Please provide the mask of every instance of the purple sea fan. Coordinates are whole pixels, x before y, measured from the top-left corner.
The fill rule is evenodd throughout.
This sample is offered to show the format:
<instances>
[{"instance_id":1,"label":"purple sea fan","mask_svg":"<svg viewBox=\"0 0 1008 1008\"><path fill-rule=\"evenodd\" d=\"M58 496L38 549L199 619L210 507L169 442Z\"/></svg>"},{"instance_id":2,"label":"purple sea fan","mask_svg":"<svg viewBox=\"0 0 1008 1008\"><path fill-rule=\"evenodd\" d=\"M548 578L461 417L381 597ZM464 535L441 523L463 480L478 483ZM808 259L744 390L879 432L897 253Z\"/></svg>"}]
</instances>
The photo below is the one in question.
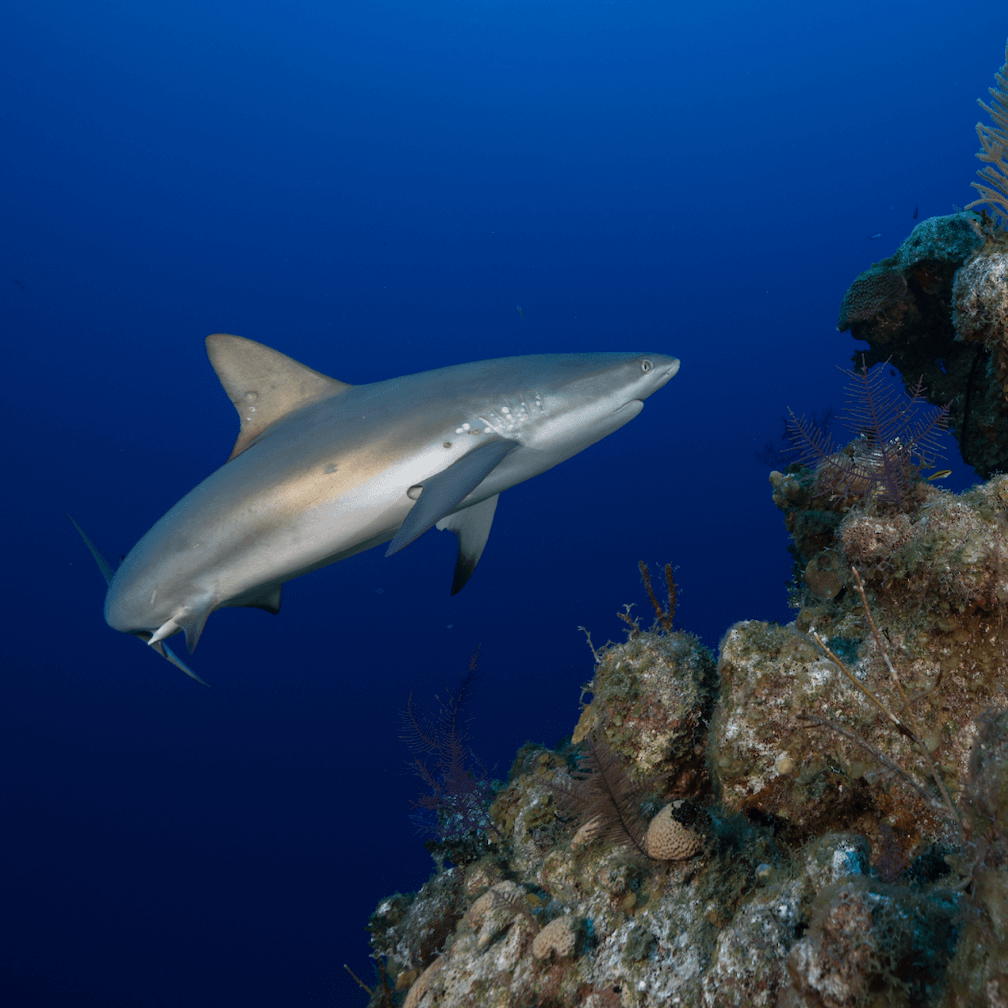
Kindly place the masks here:
<instances>
[{"instance_id":1,"label":"purple sea fan","mask_svg":"<svg viewBox=\"0 0 1008 1008\"><path fill-rule=\"evenodd\" d=\"M848 378L846 411L841 418L855 437L848 445L838 448L834 446L832 437L789 410L791 418L790 438L799 463L816 468L816 482L820 491L845 499L856 497L871 498L901 506L907 505L910 489L922 469L932 468L937 459L943 457L939 445L939 436L947 427L948 405L920 417L920 408L928 408L921 398L925 388L920 380L906 399L885 381L884 370L888 361L869 371L862 356L861 370L840 369Z\"/></svg>"}]
</instances>

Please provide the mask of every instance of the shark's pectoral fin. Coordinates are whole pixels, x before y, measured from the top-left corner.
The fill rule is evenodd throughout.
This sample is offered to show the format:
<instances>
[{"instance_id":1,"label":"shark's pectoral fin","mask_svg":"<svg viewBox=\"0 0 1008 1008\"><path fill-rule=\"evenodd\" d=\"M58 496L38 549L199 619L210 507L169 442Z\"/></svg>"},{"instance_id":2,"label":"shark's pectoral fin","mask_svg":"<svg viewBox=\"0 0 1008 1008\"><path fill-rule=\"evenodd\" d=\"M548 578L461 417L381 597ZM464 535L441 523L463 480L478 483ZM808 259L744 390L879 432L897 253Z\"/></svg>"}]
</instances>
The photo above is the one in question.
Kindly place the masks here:
<instances>
[{"instance_id":1,"label":"shark's pectoral fin","mask_svg":"<svg viewBox=\"0 0 1008 1008\"><path fill-rule=\"evenodd\" d=\"M455 532L459 542L458 554L451 593L455 595L464 587L476 567L488 539L499 496L495 495L471 507L452 514L438 521L435 526L440 530L449 530Z\"/></svg>"},{"instance_id":2,"label":"shark's pectoral fin","mask_svg":"<svg viewBox=\"0 0 1008 1008\"><path fill-rule=\"evenodd\" d=\"M484 443L442 471L422 482L422 492L389 546L385 556L390 556L408 545L455 509L462 500L477 487L518 443L504 439L495 439Z\"/></svg>"}]
</instances>

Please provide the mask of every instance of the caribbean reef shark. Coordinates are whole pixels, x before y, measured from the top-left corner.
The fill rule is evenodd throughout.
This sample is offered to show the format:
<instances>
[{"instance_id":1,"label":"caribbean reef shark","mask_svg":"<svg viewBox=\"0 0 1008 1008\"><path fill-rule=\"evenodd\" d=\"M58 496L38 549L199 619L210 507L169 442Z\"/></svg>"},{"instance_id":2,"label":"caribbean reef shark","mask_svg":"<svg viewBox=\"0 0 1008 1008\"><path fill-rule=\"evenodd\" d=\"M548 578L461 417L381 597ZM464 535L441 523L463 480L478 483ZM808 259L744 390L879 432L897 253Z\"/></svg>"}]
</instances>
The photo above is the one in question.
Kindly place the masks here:
<instances>
[{"instance_id":1,"label":"caribbean reef shark","mask_svg":"<svg viewBox=\"0 0 1008 1008\"><path fill-rule=\"evenodd\" d=\"M259 343L233 335L215 334L206 338L208 357L239 416L240 432L229 460L175 505L134 547L114 573L77 525L109 583L104 614L110 627L138 636L194 678L199 678L162 643L181 630L192 653L211 612L225 606L251 606L278 613L283 582L388 541L387 556L403 549L431 527L454 532L459 541L452 595L465 586L486 545L500 493L562 462L626 424L643 409L643 400L667 383L679 369L679 359L661 354L607 353L521 356L463 364L358 386L335 380Z\"/></svg>"}]
</instances>

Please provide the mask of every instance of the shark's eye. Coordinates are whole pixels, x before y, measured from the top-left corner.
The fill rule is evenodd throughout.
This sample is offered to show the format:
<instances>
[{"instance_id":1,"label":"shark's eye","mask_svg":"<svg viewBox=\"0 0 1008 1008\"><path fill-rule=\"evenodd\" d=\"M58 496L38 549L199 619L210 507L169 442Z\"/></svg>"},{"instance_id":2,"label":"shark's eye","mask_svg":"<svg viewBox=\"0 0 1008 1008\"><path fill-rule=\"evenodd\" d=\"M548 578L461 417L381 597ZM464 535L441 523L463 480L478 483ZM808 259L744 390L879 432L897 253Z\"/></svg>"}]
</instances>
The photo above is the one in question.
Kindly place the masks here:
<instances>
[{"instance_id":1,"label":"shark's eye","mask_svg":"<svg viewBox=\"0 0 1008 1008\"><path fill-rule=\"evenodd\" d=\"M649 373L652 369L653 365L651 361L645 358L641 363L641 367L644 374Z\"/></svg>"}]
</instances>

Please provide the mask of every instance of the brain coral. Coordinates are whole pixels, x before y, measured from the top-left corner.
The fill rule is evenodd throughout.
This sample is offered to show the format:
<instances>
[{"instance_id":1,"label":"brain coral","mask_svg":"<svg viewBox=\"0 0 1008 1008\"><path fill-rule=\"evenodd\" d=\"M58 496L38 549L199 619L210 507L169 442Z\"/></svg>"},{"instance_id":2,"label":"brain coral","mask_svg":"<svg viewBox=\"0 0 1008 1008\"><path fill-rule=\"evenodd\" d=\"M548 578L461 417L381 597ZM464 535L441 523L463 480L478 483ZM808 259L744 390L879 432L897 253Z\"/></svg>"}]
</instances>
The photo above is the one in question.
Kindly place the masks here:
<instances>
[{"instance_id":1,"label":"brain coral","mask_svg":"<svg viewBox=\"0 0 1008 1008\"><path fill-rule=\"evenodd\" d=\"M535 958L540 960L548 958L553 952L559 958L567 958L571 956L575 949L577 937L577 930L574 919L568 914L552 921L537 934L532 943L532 953Z\"/></svg>"},{"instance_id":2,"label":"brain coral","mask_svg":"<svg viewBox=\"0 0 1008 1008\"><path fill-rule=\"evenodd\" d=\"M650 822L645 839L645 843L648 855L657 860L678 860L688 858L700 851L701 845L696 835L676 820L672 815L672 804L666 804Z\"/></svg>"}]
</instances>

